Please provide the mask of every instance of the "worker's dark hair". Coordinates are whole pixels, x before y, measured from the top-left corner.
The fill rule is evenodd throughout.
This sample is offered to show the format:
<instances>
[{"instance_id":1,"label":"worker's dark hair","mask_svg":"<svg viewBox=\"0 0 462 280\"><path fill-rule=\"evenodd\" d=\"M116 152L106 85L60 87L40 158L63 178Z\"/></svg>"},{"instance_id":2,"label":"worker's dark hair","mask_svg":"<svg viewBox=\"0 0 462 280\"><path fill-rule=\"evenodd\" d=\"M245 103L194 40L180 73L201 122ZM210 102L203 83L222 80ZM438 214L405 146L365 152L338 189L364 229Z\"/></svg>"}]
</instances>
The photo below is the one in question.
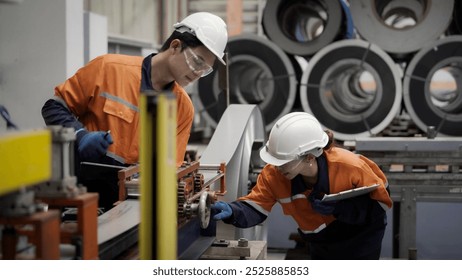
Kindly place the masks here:
<instances>
[{"instance_id":1,"label":"worker's dark hair","mask_svg":"<svg viewBox=\"0 0 462 280\"><path fill-rule=\"evenodd\" d=\"M333 147L339 147L339 146L336 142L334 138L334 136L333 132L329 130L325 130L325 132L328 136L329 139L327 145L322 149L327 150Z\"/></svg>"},{"instance_id":2,"label":"worker's dark hair","mask_svg":"<svg viewBox=\"0 0 462 280\"><path fill-rule=\"evenodd\" d=\"M173 40L178 39L182 42L181 49L182 50L187 47L196 48L194 47L202 46L203 44L197 37L192 34L187 32L183 32L183 33L177 31L173 31L169 38L165 41L160 50L160 52L162 52L168 49L170 45Z\"/></svg>"}]
</instances>

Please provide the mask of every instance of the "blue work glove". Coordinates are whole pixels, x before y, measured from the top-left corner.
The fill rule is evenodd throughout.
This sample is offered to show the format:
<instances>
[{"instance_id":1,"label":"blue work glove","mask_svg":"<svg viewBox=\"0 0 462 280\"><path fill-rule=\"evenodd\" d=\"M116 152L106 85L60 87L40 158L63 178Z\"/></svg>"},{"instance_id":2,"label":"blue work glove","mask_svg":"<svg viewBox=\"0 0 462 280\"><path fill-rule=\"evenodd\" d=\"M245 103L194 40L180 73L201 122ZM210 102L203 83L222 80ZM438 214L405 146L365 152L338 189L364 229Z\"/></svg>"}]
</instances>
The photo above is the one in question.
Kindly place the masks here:
<instances>
[{"instance_id":1,"label":"blue work glove","mask_svg":"<svg viewBox=\"0 0 462 280\"><path fill-rule=\"evenodd\" d=\"M215 212L219 212L213 216L213 219L216 220L223 220L231 217L233 213L232 209L228 203L221 201L215 202L217 203L212 204L211 209L217 211Z\"/></svg>"},{"instance_id":2,"label":"blue work glove","mask_svg":"<svg viewBox=\"0 0 462 280\"><path fill-rule=\"evenodd\" d=\"M317 212L322 215L331 215L334 211L336 206L336 202L334 201L330 201L326 202L319 199L314 195L309 195L308 199L311 203L313 210Z\"/></svg>"},{"instance_id":3,"label":"blue work glove","mask_svg":"<svg viewBox=\"0 0 462 280\"><path fill-rule=\"evenodd\" d=\"M110 132L101 131L91 132L84 130L77 133L78 153L81 161L95 161L99 159L106 154L108 148L113 142Z\"/></svg>"}]
</instances>

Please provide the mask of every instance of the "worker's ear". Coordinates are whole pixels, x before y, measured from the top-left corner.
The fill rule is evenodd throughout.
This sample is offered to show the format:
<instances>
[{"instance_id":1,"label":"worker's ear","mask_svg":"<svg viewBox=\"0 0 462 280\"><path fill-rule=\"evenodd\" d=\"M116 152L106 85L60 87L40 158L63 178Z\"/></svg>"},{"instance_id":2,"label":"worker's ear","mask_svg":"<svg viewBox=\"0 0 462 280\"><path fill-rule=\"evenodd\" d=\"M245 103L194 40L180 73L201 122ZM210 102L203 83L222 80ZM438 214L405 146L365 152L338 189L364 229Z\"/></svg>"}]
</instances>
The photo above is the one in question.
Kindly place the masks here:
<instances>
[{"instance_id":1,"label":"worker's ear","mask_svg":"<svg viewBox=\"0 0 462 280\"><path fill-rule=\"evenodd\" d=\"M180 51L181 51L181 41L178 39L174 39L170 44L170 48L173 52Z\"/></svg>"}]
</instances>

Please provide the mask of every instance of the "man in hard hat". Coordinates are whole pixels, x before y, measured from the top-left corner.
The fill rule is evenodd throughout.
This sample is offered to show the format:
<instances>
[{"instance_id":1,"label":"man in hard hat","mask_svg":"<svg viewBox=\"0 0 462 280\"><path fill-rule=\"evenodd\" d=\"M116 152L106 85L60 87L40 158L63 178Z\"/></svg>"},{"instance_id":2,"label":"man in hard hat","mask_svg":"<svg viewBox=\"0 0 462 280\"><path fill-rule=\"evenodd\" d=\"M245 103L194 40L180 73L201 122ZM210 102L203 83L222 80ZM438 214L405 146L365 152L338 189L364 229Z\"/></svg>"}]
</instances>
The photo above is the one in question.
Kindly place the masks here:
<instances>
[{"instance_id":1,"label":"man in hard hat","mask_svg":"<svg viewBox=\"0 0 462 280\"><path fill-rule=\"evenodd\" d=\"M300 235L310 244L310 254L312 259L380 259L381 245L386 225L386 211L392 207L392 201L389 195L387 179L384 174L375 163L365 157L334 145L332 132L323 130L319 122L312 115L302 112L294 112L284 116L277 121L271 130L268 141L260 152L261 159L267 163L260 174L254 187L249 194L231 203L219 201L212 205L214 219L243 228L255 226L266 219L275 203L281 203L284 214L289 215L297 222ZM357 196L347 190L367 186L364 193ZM323 196L337 194L338 200L324 201ZM340 191L345 196L341 199Z\"/></svg>"},{"instance_id":2,"label":"man in hard hat","mask_svg":"<svg viewBox=\"0 0 462 280\"><path fill-rule=\"evenodd\" d=\"M109 209L117 199L117 182L112 178L101 178L96 182L85 181L79 174L78 163L84 161L125 166L138 163L139 158L140 92L149 91L171 91L176 96L177 106L177 160L177 167L182 165L194 116L194 109L190 98L183 87L211 73L216 58L224 65L223 57L228 38L226 23L218 16L204 12L198 12L190 15L180 22L175 24L171 36L166 40L158 53L151 54L145 58L141 57L113 54L99 56L80 69L71 77L56 87L54 97L46 102L42 109L42 115L47 125L59 125L76 128L76 173L80 182L84 183L89 189L96 188L100 194L100 204Z\"/></svg>"}]
</instances>

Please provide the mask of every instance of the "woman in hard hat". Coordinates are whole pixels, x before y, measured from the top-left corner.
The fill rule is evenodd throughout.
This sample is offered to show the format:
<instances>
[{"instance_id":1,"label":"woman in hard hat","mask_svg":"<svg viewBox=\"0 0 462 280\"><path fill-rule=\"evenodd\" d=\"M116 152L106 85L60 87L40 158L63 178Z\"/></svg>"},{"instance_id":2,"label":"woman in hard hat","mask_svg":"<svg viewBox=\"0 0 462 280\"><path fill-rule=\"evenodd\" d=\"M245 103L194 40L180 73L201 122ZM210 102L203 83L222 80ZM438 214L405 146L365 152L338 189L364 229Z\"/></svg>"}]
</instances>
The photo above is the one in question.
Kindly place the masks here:
<instances>
[{"instance_id":1,"label":"woman in hard hat","mask_svg":"<svg viewBox=\"0 0 462 280\"><path fill-rule=\"evenodd\" d=\"M183 87L196 80L209 74L216 59L224 64L223 57L228 38L226 24L220 17L206 12L199 12L188 16L182 21L174 25L174 30L171 35L164 43L159 52L143 57L114 54L108 54L97 57L80 69L70 78L56 87L54 97L46 102L42 109L42 115L47 125L59 125L76 128L76 169L81 161L88 161L116 165L129 165L138 163L139 157L140 93L152 91L162 92L171 91L176 96L177 108L176 146L177 154L177 167L182 165L194 116L193 103ZM104 205L110 208L113 202L117 201L117 182L112 178L93 183L78 176L80 181L90 188L93 184L108 200ZM104 190L111 192L109 196L103 194ZM76 174L80 175L77 168Z\"/></svg>"},{"instance_id":2,"label":"woman in hard hat","mask_svg":"<svg viewBox=\"0 0 462 280\"><path fill-rule=\"evenodd\" d=\"M297 222L300 235L310 244L310 254L312 259L380 259L381 245L386 225L386 211L392 207L392 201L389 195L387 179L384 174L375 163L365 157L334 145L331 131L324 131L318 121L312 115L302 112L294 112L284 116L277 121L271 130L267 144L260 152L260 156L267 164L262 170L252 191L247 195L231 203L220 201L212 205L215 220L222 220L237 227L245 228L255 226L266 219L275 203L280 203L285 215L290 215ZM329 201L322 201L323 195L334 194L365 186L371 186L370 192L352 197L337 195L338 199Z\"/></svg>"}]
</instances>

